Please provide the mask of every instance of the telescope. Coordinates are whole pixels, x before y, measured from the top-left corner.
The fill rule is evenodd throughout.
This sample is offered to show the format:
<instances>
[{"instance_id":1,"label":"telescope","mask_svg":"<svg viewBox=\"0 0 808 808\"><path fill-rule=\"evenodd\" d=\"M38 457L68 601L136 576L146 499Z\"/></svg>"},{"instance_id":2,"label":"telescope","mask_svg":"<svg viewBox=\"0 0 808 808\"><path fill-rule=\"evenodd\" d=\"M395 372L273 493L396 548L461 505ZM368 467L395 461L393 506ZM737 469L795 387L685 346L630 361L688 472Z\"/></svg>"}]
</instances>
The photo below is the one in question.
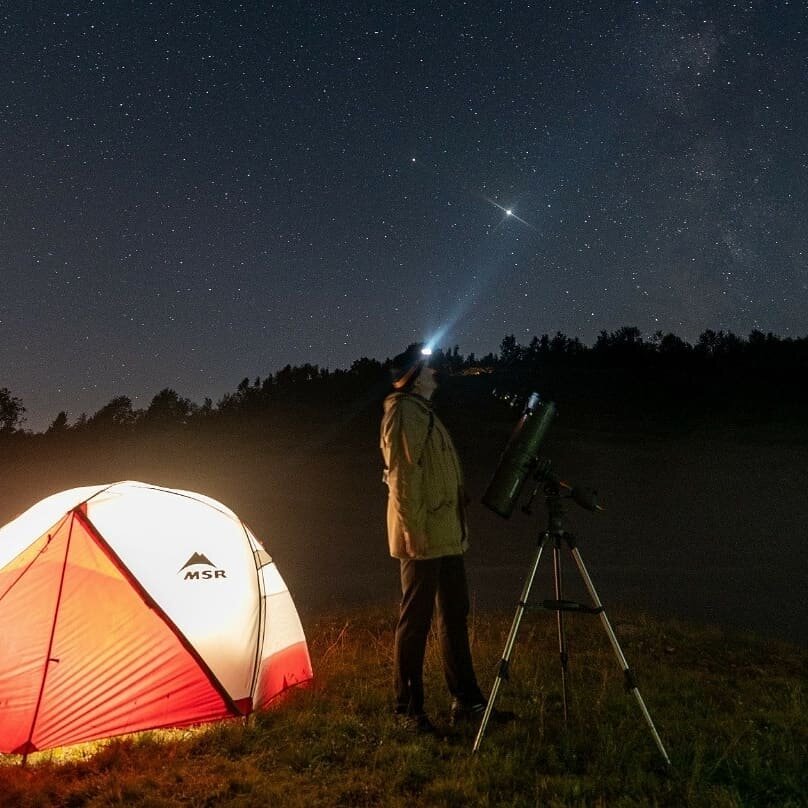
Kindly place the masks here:
<instances>
[{"instance_id":1,"label":"telescope","mask_svg":"<svg viewBox=\"0 0 808 808\"><path fill-rule=\"evenodd\" d=\"M505 447L496 470L482 498L482 503L504 518L509 518L519 498L528 477L532 477L536 484L528 502L522 509L526 513L531 514L531 504L539 489L543 489L548 516L547 529L540 533L536 553L525 581L499 666L474 743L473 752L479 751L501 683L508 679L510 662L522 618L529 604L530 594L544 548L553 545L553 577L555 598L542 601L540 608L556 612L564 721L566 726L568 714L567 679L569 658L564 615L566 611L588 613L599 617L623 673L627 691L634 695L658 749L669 766L670 760L638 688L634 674L627 662L577 547L577 539L564 529L565 501L570 500L590 511L600 510L595 491L564 482L551 472L551 461L539 457L539 449L556 413L554 402L543 403L538 393L533 391ZM591 605L568 600L563 595L561 553L562 545L567 545L591 599Z\"/></svg>"},{"instance_id":2,"label":"telescope","mask_svg":"<svg viewBox=\"0 0 808 808\"><path fill-rule=\"evenodd\" d=\"M542 403L540 395L534 391L529 397L522 414L507 443L495 472L482 499L483 504L504 518L509 518L520 496L526 480L540 465L538 450L556 414L556 405L552 402Z\"/></svg>"}]
</instances>

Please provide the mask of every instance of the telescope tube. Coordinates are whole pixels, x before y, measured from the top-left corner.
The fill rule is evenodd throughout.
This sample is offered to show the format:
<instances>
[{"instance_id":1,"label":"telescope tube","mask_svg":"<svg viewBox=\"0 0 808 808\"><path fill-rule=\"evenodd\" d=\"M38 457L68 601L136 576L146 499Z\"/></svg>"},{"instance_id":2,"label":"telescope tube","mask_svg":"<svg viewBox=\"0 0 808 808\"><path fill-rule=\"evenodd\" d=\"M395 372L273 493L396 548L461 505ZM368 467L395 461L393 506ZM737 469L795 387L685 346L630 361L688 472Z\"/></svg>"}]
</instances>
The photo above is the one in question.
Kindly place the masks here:
<instances>
[{"instance_id":1,"label":"telescope tube","mask_svg":"<svg viewBox=\"0 0 808 808\"><path fill-rule=\"evenodd\" d=\"M509 518L518 500L525 481L537 465L539 447L556 413L556 407L553 402L541 403L537 393L532 393L523 414L517 423L505 448L493 477L490 482L482 499L483 504L504 518Z\"/></svg>"}]
</instances>

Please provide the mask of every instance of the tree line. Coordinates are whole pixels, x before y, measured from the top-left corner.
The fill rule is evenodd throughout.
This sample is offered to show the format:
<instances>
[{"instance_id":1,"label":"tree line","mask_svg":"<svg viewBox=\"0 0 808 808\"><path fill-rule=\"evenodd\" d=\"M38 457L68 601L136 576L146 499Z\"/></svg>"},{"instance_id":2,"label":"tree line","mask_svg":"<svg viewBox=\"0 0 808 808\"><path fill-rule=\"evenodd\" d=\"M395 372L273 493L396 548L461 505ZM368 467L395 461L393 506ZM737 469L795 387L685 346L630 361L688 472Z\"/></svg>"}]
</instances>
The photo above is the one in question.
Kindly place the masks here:
<instances>
[{"instance_id":1,"label":"tree line","mask_svg":"<svg viewBox=\"0 0 808 808\"><path fill-rule=\"evenodd\" d=\"M432 359L452 375L493 375L501 382L525 380L554 369L602 371L616 369L651 378L705 378L732 383L749 379L791 383L804 389L808 375L808 338L783 337L755 330L744 338L727 331L705 330L693 344L672 333L657 332L646 338L637 327L625 326L612 332L602 331L590 347L564 334L535 336L522 345L513 334L504 336L497 352L478 357L473 353L463 355L458 346L436 350ZM215 403L208 397L199 405L168 387L157 393L146 408L136 409L128 395L116 396L92 415L80 414L71 425L67 412L58 412L45 434L102 432L180 426L209 421L258 417L268 412L328 406L339 410L379 401L388 389L390 358L382 361L362 356L347 369L331 370L307 363L301 366L288 365L267 377L246 378ZM26 406L6 387L0 387L0 437L24 432Z\"/></svg>"}]
</instances>

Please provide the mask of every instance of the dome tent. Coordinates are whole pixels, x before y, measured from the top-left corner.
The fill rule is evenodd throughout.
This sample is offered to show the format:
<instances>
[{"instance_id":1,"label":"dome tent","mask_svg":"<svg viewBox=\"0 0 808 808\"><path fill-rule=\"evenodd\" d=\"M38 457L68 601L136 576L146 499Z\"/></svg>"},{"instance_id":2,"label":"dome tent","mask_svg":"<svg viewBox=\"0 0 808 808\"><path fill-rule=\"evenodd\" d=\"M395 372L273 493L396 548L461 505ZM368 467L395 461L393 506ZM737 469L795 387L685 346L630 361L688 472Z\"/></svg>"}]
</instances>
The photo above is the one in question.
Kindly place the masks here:
<instances>
[{"instance_id":1,"label":"dome tent","mask_svg":"<svg viewBox=\"0 0 808 808\"><path fill-rule=\"evenodd\" d=\"M264 707L283 690L312 678L308 649L295 606L275 564L246 525L229 508L203 495L131 481L73 489L46 498L0 529L0 752L20 754L148 729L181 726L248 714Z\"/></svg>"}]
</instances>

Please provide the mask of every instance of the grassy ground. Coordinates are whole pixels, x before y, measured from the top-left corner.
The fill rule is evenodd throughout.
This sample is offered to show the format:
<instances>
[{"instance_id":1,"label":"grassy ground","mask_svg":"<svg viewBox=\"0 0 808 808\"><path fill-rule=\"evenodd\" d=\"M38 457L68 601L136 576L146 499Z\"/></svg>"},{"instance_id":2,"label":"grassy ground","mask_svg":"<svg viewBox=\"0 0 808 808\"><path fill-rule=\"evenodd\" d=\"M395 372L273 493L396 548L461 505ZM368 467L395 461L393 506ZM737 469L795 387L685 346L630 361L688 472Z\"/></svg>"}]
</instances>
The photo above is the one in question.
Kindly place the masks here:
<instances>
[{"instance_id":1,"label":"grassy ground","mask_svg":"<svg viewBox=\"0 0 808 808\"><path fill-rule=\"evenodd\" d=\"M506 726L490 726L478 755L470 755L474 729L448 733L444 739L413 737L390 717L391 611L365 610L319 621L307 627L317 683L292 693L275 710L252 719L187 730L163 731L34 755L23 769L16 758L0 758L0 803L4 806L352 806L681 806L796 806L808 804L808 711L806 704L806 652L791 646L638 616L609 614L674 766L667 770L633 698L625 694L621 672L597 618L574 614L569 621L571 718L567 732L563 726L554 621L549 614L530 614L524 619L513 656L511 678L501 689L498 705L518 712L519 720ZM510 615L474 615L470 629L481 683L490 685L510 623ZM431 645L427 663L428 707L436 722L444 722L449 701L441 681L440 662Z\"/></svg>"}]
</instances>

